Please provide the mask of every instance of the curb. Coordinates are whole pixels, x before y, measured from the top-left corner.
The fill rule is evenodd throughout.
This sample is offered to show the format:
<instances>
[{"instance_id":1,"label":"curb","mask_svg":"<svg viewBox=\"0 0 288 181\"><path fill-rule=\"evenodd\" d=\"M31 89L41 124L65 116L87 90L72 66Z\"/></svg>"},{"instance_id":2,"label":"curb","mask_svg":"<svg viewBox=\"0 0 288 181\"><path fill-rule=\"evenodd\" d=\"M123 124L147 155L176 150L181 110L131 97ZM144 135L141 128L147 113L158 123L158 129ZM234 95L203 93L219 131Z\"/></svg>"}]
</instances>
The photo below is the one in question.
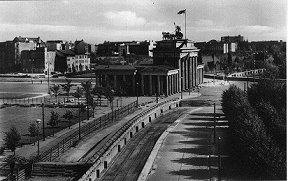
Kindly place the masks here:
<instances>
[{"instance_id":1,"label":"curb","mask_svg":"<svg viewBox=\"0 0 288 181\"><path fill-rule=\"evenodd\" d=\"M163 132L157 141L152 150L150 155L147 160L145 165L142 170L137 180L138 181L146 181L148 177L148 176L151 172L152 167L156 157L161 147L169 133L173 131L176 126L189 114L191 113L199 110L203 108L197 108L192 110L187 113L183 113L176 121Z\"/></svg>"}]
</instances>

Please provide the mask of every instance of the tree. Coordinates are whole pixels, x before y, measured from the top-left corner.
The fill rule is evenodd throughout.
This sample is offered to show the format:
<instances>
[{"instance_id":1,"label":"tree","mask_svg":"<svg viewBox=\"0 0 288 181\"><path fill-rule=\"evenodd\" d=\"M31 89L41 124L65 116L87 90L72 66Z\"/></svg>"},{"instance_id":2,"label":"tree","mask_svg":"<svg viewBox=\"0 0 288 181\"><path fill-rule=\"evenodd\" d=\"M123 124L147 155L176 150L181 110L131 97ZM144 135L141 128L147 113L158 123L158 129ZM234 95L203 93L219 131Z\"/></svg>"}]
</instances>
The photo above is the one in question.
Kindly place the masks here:
<instances>
[{"instance_id":1,"label":"tree","mask_svg":"<svg viewBox=\"0 0 288 181\"><path fill-rule=\"evenodd\" d=\"M90 97L91 97L92 85L91 81L85 81L87 82L82 82L81 85L84 91L86 100L86 102L87 104Z\"/></svg>"},{"instance_id":2,"label":"tree","mask_svg":"<svg viewBox=\"0 0 288 181\"><path fill-rule=\"evenodd\" d=\"M89 118L89 110L88 103L90 98L91 100L91 96L93 100L93 98L91 94L92 89L92 85L91 81L85 81L87 82L82 82L81 84L83 89L85 93L86 102L87 108L87 121Z\"/></svg>"},{"instance_id":3,"label":"tree","mask_svg":"<svg viewBox=\"0 0 288 181\"><path fill-rule=\"evenodd\" d=\"M14 126L12 126L9 131L4 133L5 134L4 137L4 143L5 147L9 149L13 152L14 152L14 156L15 155L15 151L17 146L19 146L21 138L21 136L18 131Z\"/></svg>"},{"instance_id":4,"label":"tree","mask_svg":"<svg viewBox=\"0 0 288 181\"><path fill-rule=\"evenodd\" d=\"M8 156L6 159L5 157L5 161L10 167L10 173L12 177L13 175L15 166L20 166L24 165L28 163L28 160L23 157L22 157L15 155L12 155Z\"/></svg>"},{"instance_id":5,"label":"tree","mask_svg":"<svg viewBox=\"0 0 288 181\"><path fill-rule=\"evenodd\" d=\"M74 63L72 65L72 72L75 73L76 71L76 69Z\"/></svg>"},{"instance_id":6,"label":"tree","mask_svg":"<svg viewBox=\"0 0 288 181\"><path fill-rule=\"evenodd\" d=\"M229 73L231 71L232 67L232 62L233 64L232 60L232 56L230 52L228 54L228 63Z\"/></svg>"},{"instance_id":7,"label":"tree","mask_svg":"<svg viewBox=\"0 0 288 181\"><path fill-rule=\"evenodd\" d=\"M78 99L78 104L79 102L80 97L81 98L83 94L83 90L79 87L77 87L76 92L74 92L73 96Z\"/></svg>"},{"instance_id":8,"label":"tree","mask_svg":"<svg viewBox=\"0 0 288 181\"><path fill-rule=\"evenodd\" d=\"M38 131L38 127L35 123L31 123L28 129L29 132L31 137L33 137L37 136L39 129ZM35 146L35 141L34 144Z\"/></svg>"},{"instance_id":9,"label":"tree","mask_svg":"<svg viewBox=\"0 0 288 181\"><path fill-rule=\"evenodd\" d=\"M64 79L66 80L66 84L62 85L61 84L63 91L65 91L67 94L67 100L68 100L70 93L69 95L71 88L72 87L75 85L71 84L72 80Z\"/></svg>"},{"instance_id":10,"label":"tree","mask_svg":"<svg viewBox=\"0 0 288 181\"><path fill-rule=\"evenodd\" d=\"M59 114L53 111L52 110L51 115L49 120L50 121L46 124L49 125L52 127L53 133L53 137L54 135L54 130L55 126L57 126L59 122Z\"/></svg>"},{"instance_id":11,"label":"tree","mask_svg":"<svg viewBox=\"0 0 288 181\"><path fill-rule=\"evenodd\" d=\"M51 90L52 94L56 99L56 100L58 104L58 97L61 93L60 86L55 84L54 85L50 87L50 92Z\"/></svg>"},{"instance_id":12,"label":"tree","mask_svg":"<svg viewBox=\"0 0 288 181\"><path fill-rule=\"evenodd\" d=\"M128 88L127 84L123 81L120 81L119 84L120 85L116 88L115 89L116 92L114 92L118 95L119 95L121 102L121 108L122 106L122 97L127 94L127 91L126 91Z\"/></svg>"},{"instance_id":13,"label":"tree","mask_svg":"<svg viewBox=\"0 0 288 181\"><path fill-rule=\"evenodd\" d=\"M70 110L66 110L65 114L63 116L64 119L68 120L69 125L69 129L70 129L71 123L71 118L72 120L74 116L73 115L72 111Z\"/></svg>"},{"instance_id":14,"label":"tree","mask_svg":"<svg viewBox=\"0 0 288 181\"><path fill-rule=\"evenodd\" d=\"M246 93L235 86L231 86L228 90L224 91L222 95L222 109L229 124L229 132L232 144L231 146L232 154L234 153L247 169L247 171L260 178L265 178L270 180L286 178L286 116L283 120L277 110L285 109L286 114L286 106L280 105L278 109L273 103L280 104L279 100L273 101L279 97L284 100L282 102L286 100L281 93L285 89L280 86L276 87L271 85L271 80L269 80L270 85L261 83L255 84L248 90L248 98Z\"/></svg>"},{"instance_id":15,"label":"tree","mask_svg":"<svg viewBox=\"0 0 288 181\"><path fill-rule=\"evenodd\" d=\"M104 95L105 97L109 102L110 103L112 112L113 112L113 105L114 95L115 91L109 86L108 86L104 88Z\"/></svg>"},{"instance_id":16,"label":"tree","mask_svg":"<svg viewBox=\"0 0 288 181\"><path fill-rule=\"evenodd\" d=\"M101 99L103 94L104 96L104 91L103 87L100 87L95 85L95 86L91 92L92 94L97 96L97 102L101 101L100 102L100 107L101 105L102 100Z\"/></svg>"},{"instance_id":17,"label":"tree","mask_svg":"<svg viewBox=\"0 0 288 181\"><path fill-rule=\"evenodd\" d=\"M31 137L33 137L37 136L38 132L38 128L35 123L31 123L28 129L29 132Z\"/></svg>"},{"instance_id":18,"label":"tree","mask_svg":"<svg viewBox=\"0 0 288 181\"><path fill-rule=\"evenodd\" d=\"M97 105L96 102L95 103L93 97L89 97L91 98L88 100L88 105L92 108L93 112L93 119L95 117L94 112Z\"/></svg>"}]
</instances>

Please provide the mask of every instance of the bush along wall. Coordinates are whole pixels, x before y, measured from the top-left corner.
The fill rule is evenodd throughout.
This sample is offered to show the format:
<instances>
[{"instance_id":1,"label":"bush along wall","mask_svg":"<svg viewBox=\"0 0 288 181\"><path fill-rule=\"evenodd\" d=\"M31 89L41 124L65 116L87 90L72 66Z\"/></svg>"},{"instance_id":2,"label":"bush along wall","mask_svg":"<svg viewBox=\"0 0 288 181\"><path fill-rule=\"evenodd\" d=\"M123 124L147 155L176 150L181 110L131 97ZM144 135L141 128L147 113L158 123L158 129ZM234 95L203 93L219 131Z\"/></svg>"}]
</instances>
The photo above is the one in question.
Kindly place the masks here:
<instances>
[{"instance_id":1,"label":"bush along wall","mask_svg":"<svg viewBox=\"0 0 288 181\"><path fill-rule=\"evenodd\" d=\"M231 135L232 143L233 157L236 157L238 161L241 161L243 166L244 166L256 177L260 179L286 179L286 117L283 125L283 115L279 114L277 109L284 111L278 106L274 107L270 102L260 97L260 94L257 94L258 98L254 97L259 87L256 86L263 86L261 82L249 90L248 91L248 97L245 92L233 85L222 94L222 109L229 123L229 134ZM253 103L250 102L253 96Z\"/></svg>"}]
</instances>

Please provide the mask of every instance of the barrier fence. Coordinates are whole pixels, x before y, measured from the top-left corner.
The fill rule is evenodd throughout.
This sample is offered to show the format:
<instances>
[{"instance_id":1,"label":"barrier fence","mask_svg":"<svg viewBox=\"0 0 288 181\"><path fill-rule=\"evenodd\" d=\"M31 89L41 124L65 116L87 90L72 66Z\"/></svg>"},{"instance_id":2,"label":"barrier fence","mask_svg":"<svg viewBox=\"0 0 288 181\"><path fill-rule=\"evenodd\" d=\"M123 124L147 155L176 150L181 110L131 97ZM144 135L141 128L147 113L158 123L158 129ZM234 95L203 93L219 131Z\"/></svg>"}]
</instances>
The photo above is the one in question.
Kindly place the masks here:
<instances>
[{"instance_id":1,"label":"barrier fence","mask_svg":"<svg viewBox=\"0 0 288 181\"><path fill-rule=\"evenodd\" d=\"M108 140L107 141L103 147L98 151L88 160L84 163L95 163L109 148L115 141L121 137L126 130L130 128L130 126L131 126L142 117L148 114L153 110L169 102L171 102L176 100L178 99L174 99L172 100L167 100L157 104L144 111L139 114L135 116L122 126L119 130L115 132L113 136Z\"/></svg>"},{"instance_id":2,"label":"barrier fence","mask_svg":"<svg viewBox=\"0 0 288 181\"><path fill-rule=\"evenodd\" d=\"M82 98L79 100L75 98L60 97L58 98L53 97L49 98L45 97L30 97L32 98L14 99L4 98L0 99L0 103L10 105L39 105L43 103L47 105L76 105L80 102L85 102L84 98ZM105 98L103 96L103 98L95 100L97 106L109 106L109 101ZM118 107L120 104L121 100L118 99L114 99L112 103Z\"/></svg>"},{"instance_id":3,"label":"barrier fence","mask_svg":"<svg viewBox=\"0 0 288 181\"><path fill-rule=\"evenodd\" d=\"M101 128L112 122L117 120L121 117L123 117L127 115L136 109L137 101L135 101L121 108L119 108L88 123L80 127L80 139L84 138L92 132ZM43 161L52 161L74 145L79 141L79 130L75 129L71 134L60 141L54 146L40 154L39 156L35 157L34 162Z\"/></svg>"}]
</instances>

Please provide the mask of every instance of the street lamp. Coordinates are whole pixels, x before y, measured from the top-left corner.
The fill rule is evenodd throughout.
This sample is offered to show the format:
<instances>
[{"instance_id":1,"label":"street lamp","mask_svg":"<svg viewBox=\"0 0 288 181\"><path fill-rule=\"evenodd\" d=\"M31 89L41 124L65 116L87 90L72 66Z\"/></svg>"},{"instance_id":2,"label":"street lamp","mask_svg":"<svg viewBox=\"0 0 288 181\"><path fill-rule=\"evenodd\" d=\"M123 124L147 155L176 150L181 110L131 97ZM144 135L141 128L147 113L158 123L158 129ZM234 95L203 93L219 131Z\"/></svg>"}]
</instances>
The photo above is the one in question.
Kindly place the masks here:
<instances>
[{"instance_id":1,"label":"street lamp","mask_svg":"<svg viewBox=\"0 0 288 181\"><path fill-rule=\"evenodd\" d=\"M137 99L135 100L137 100L136 104L137 108L139 103L138 92L138 87L139 83L137 81L136 83L136 95Z\"/></svg>"},{"instance_id":2,"label":"street lamp","mask_svg":"<svg viewBox=\"0 0 288 181\"><path fill-rule=\"evenodd\" d=\"M182 83L183 81L183 77L180 77L181 81L181 99L183 99L183 87Z\"/></svg>"},{"instance_id":3,"label":"street lamp","mask_svg":"<svg viewBox=\"0 0 288 181\"><path fill-rule=\"evenodd\" d=\"M156 96L156 103L160 102L159 101L159 96L158 91L157 89Z\"/></svg>"},{"instance_id":4,"label":"street lamp","mask_svg":"<svg viewBox=\"0 0 288 181\"><path fill-rule=\"evenodd\" d=\"M50 69L49 71L50 67L49 64L50 66L50 61L47 60L48 65L47 69L47 73L48 77L47 75L48 89L48 94L50 94L50 82L49 77L50 71L49 73Z\"/></svg>"},{"instance_id":5,"label":"street lamp","mask_svg":"<svg viewBox=\"0 0 288 181\"><path fill-rule=\"evenodd\" d=\"M136 94L137 100L136 105L138 108L138 100L139 102L138 97L138 84L139 84L137 80L136 83ZM137 72L137 70L135 70L133 74L134 77L132 78L135 80ZM135 86L134 84L133 86ZM133 81L133 83L134 83L134 82Z\"/></svg>"},{"instance_id":6,"label":"street lamp","mask_svg":"<svg viewBox=\"0 0 288 181\"><path fill-rule=\"evenodd\" d=\"M39 156L39 124L41 123L41 119L37 119L36 121L37 127L37 137L38 143L37 156Z\"/></svg>"},{"instance_id":7,"label":"street lamp","mask_svg":"<svg viewBox=\"0 0 288 181\"><path fill-rule=\"evenodd\" d=\"M45 141L45 128L44 119L45 117L44 112L44 108L45 96L42 104L42 118L43 122L42 123L42 131L43 141Z\"/></svg>"},{"instance_id":8,"label":"street lamp","mask_svg":"<svg viewBox=\"0 0 288 181\"><path fill-rule=\"evenodd\" d=\"M220 149L221 137L218 137L218 180L221 180L221 158Z\"/></svg>"},{"instance_id":9,"label":"street lamp","mask_svg":"<svg viewBox=\"0 0 288 181\"><path fill-rule=\"evenodd\" d=\"M80 118L82 109L82 104L80 105L79 101L78 103L79 108L78 121L78 125L79 123L78 129L79 141L81 138L81 116Z\"/></svg>"},{"instance_id":10,"label":"street lamp","mask_svg":"<svg viewBox=\"0 0 288 181\"><path fill-rule=\"evenodd\" d=\"M213 117L214 123L214 127L213 131L214 137L214 144L216 144L216 103L214 103L214 119Z\"/></svg>"}]
</instances>

